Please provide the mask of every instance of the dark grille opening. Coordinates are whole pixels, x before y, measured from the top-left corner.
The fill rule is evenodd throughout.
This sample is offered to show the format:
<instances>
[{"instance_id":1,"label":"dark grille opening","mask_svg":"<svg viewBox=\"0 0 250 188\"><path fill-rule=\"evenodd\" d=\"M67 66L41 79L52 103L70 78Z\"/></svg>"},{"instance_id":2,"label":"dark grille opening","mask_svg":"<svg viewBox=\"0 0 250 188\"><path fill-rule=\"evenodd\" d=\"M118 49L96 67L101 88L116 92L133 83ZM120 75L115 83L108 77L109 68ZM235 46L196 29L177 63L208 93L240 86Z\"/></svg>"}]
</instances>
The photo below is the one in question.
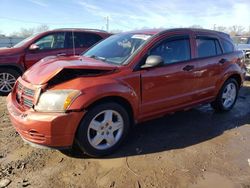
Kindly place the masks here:
<instances>
[{"instance_id":1,"label":"dark grille opening","mask_svg":"<svg viewBox=\"0 0 250 188\"><path fill-rule=\"evenodd\" d=\"M92 69L94 70L88 69L64 69L60 72L49 81L48 85L53 86L51 85L56 85L69 80L74 79L78 77L90 76L94 76L110 72L110 70L98 70Z\"/></svg>"},{"instance_id":2,"label":"dark grille opening","mask_svg":"<svg viewBox=\"0 0 250 188\"><path fill-rule=\"evenodd\" d=\"M46 137L42 134L34 130L30 130L29 133L29 135L35 137L40 137L42 138Z\"/></svg>"}]
</instances>

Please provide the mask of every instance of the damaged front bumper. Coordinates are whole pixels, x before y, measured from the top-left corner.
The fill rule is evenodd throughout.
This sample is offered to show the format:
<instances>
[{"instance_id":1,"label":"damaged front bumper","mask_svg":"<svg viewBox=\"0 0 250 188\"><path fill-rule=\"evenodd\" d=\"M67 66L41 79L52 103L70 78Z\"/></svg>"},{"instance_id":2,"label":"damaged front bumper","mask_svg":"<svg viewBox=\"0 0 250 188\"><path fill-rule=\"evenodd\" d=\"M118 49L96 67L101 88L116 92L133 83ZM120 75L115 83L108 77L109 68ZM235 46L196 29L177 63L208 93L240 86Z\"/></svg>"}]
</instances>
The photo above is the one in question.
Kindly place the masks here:
<instances>
[{"instance_id":1,"label":"damaged front bumper","mask_svg":"<svg viewBox=\"0 0 250 188\"><path fill-rule=\"evenodd\" d=\"M47 147L58 148L63 148L72 146L77 128L81 120L84 115L84 112L57 113L47 113L37 112L33 110L29 110L25 111L20 110L13 99L10 93L7 99L7 107L10 117L10 119L13 125L22 138L28 142L33 144Z\"/></svg>"}]
</instances>

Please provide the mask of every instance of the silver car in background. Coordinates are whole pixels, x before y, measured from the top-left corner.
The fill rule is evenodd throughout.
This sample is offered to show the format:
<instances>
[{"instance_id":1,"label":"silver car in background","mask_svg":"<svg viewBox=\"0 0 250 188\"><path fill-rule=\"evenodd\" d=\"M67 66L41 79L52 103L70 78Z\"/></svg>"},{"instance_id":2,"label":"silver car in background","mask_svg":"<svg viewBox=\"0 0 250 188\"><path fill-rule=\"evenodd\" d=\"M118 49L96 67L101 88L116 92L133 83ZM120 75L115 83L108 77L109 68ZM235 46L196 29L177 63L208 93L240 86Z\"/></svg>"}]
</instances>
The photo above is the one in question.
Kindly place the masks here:
<instances>
[{"instance_id":1,"label":"silver car in background","mask_svg":"<svg viewBox=\"0 0 250 188\"><path fill-rule=\"evenodd\" d=\"M245 55L245 60L247 71L247 76L250 76L250 36L236 36L231 38L233 39L233 40L236 48L243 51Z\"/></svg>"}]
</instances>

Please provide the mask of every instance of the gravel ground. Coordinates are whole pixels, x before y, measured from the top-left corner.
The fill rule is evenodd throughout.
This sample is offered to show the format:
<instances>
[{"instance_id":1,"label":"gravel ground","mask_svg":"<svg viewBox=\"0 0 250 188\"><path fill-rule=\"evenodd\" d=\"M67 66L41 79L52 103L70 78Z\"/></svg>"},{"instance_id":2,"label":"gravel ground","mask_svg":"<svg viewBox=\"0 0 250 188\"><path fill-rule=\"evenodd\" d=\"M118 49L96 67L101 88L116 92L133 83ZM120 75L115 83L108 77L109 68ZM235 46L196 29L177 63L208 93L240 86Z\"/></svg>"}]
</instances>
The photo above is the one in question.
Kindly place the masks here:
<instances>
[{"instance_id":1,"label":"gravel ground","mask_svg":"<svg viewBox=\"0 0 250 188\"><path fill-rule=\"evenodd\" d=\"M37 149L25 144L10 123L6 109L5 97L0 97L0 186L17 187L106 187L110 188L117 187L134 188L155 187L234 187L250 188L250 91L250 82L247 81L241 91L237 103L233 110L228 113L219 114L214 112L208 105L199 107L185 112L179 112L172 115L141 124L134 128L125 144L114 154L105 158L97 159L90 158L81 154L77 151L73 153L50 150Z\"/></svg>"}]
</instances>

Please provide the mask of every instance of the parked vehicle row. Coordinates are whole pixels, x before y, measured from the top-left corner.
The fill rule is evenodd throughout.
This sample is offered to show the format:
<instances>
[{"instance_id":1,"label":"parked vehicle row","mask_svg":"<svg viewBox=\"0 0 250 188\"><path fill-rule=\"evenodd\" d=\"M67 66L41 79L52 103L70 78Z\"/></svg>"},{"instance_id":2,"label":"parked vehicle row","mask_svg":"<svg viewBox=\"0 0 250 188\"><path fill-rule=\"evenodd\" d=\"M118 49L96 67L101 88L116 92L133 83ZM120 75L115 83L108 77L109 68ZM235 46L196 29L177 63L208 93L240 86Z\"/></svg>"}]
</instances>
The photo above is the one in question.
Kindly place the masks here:
<instances>
[{"instance_id":1,"label":"parked vehicle row","mask_svg":"<svg viewBox=\"0 0 250 188\"><path fill-rule=\"evenodd\" d=\"M31 144L36 145L57 148L68 148L77 143L82 151L92 156L101 156L109 154L116 150L124 140L133 125L148 120L181 110L191 108L197 105L208 103L217 111L224 112L232 109L236 101L239 90L244 80L245 73L244 56L243 51L236 51L229 35L219 32L200 29L177 29L161 30L153 29L128 32L110 36L81 55L68 57L61 56L42 59L26 71L23 76L18 78L13 90L7 97L7 105L12 123L23 139ZM45 41L37 44L47 45Z\"/></svg>"},{"instance_id":2,"label":"parked vehicle row","mask_svg":"<svg viewBox=\"0 0 250 188\"><path fill-rule=\"evenodd\" d=\"M232 38L237 48L237 49L241 50L245 52L246 58L250 59L250 37L246 36L237 36Z\"/></svg>"},{"instance_id":3,"label":"parked vehicle row","mask_svg":"<svg viewBox=\"0 0 250 188\"><path fill-rule=\"evenodd\" d=\"M243 51L245 55L245 60L247 71L247 75L250 76L250 37L248 36L235 36L237 37L233 37L233 40L237 49Z\"/></svg>"},{"instance_id":4,"label":"parked vehicle row","mask_svg":"<svg viewBox=\"0 0 250 188\"><path fill-rule=\"evenodd\" d=\"M75 29L58 29L38 34L27 38L11 48L0 48L0 95L7 95L12 89L17 78L23 74L25 70L26 70L43 58L50 56L64 56L79 55L93 45L101 40L107 38L112 34L99 30Z\"/></svg>"}]
</instances>

